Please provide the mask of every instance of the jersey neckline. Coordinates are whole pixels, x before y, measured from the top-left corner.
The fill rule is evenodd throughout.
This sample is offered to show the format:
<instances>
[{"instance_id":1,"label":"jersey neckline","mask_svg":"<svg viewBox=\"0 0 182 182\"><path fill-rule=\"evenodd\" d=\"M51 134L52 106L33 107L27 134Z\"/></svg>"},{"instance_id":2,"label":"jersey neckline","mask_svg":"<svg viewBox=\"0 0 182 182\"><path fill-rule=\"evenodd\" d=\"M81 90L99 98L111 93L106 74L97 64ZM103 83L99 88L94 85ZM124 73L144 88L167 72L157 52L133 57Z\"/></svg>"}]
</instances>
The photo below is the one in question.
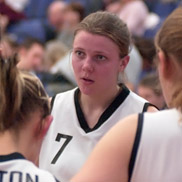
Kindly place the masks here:
<instances>
[{"instance_id":1,"label":"jersey neckline","mask_svg":"<svg viewBox=\"0 0 182 182\"><path fill-rule=\"evenodd\" d=\"M78 99L80 90L79 89L79 88L76 89L74 95L74 100L75 104L76 112L78 119L80 125L83 130L87 133L91 132L99 128L116 110L124 101L126 99L130 92L128 88L123 84L119 86L121 86L122 90L115 98L112 102L106 109L102 114L99 119L96 125L92 128L89 127L85 118Z\"/></svg>"},{"instance_id":2,"label":"jersey neckline","mask_svg":"<svg viewBox=\"0 0 182 182\"><path fill-rule=\"evenodd\" d=\"M15 152L10 154L4 155L0 155L0 162L3 162L12 160L21 159L25 159L25 157L21 154L17 152Z\"/></svg>"}]
</instances>

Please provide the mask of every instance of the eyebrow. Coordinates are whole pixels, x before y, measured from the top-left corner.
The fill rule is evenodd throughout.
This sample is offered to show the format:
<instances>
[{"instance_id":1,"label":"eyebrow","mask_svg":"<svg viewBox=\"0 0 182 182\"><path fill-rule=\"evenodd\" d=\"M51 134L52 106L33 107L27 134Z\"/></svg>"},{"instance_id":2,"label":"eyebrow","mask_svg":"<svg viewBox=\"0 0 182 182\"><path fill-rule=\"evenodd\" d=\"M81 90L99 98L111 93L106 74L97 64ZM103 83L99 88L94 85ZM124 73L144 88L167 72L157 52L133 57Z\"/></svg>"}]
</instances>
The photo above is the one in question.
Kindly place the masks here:
<instances>
[{"instance_id":1,"label":"eyebrow","mask_svg":"<svg viewBox=\"0 0 182 182\"><path fill-rule=\"evenodd\" d=\"M79 47L73 47L73 49L77 49L84 50L86 49Z\"/></svg>"},{"instance_id":2,"label":"eyebrow","mask_svg":"<svg viewBox=\"0 0 182 182\"><path fill-rule=\"evenodd\" d=\"M111 53L108 51L104 51L96 50L91 51L94 52L96 54L104 54L109 55ZM81 47L73 47L73 50L77 50L76 49L85 51L87 50Z\"/></svg>"}]
</instances>

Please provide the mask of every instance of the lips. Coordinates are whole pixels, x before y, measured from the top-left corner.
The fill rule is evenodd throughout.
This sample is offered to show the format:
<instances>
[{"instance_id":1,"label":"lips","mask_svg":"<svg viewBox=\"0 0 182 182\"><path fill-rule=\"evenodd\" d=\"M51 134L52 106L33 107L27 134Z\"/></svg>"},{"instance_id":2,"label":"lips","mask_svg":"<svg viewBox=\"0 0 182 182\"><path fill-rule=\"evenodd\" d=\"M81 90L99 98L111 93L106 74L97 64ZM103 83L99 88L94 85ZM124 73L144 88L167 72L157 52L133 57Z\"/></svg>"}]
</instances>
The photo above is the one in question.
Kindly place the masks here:
<instances>
[{"instance_id":1,"label":"lips","mask_svg":"<svg viewBox=\"0 0 182 182\"><path fill-rule=\"evenodd\" d=\"M94 81L88 78L82 78L82 80L86 83L93 83Z\"/></svg>"}]
</instances>

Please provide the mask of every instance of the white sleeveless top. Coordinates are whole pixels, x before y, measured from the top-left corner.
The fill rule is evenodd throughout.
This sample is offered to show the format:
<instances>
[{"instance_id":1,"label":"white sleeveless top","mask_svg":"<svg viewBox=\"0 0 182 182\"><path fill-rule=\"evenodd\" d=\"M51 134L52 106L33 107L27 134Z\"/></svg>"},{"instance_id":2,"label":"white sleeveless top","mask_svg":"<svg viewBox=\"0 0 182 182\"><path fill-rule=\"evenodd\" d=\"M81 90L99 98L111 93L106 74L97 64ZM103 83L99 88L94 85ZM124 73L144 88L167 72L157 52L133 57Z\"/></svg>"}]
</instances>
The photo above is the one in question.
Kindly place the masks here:
<instances>
[{"instance_id":1,"label":"white sleeveless top","mask_svg":"<svg viewBox=\"0 0 182 182\"><path fill-rule=\"evenodd\" d=\"M140 114L139 119L138 128L136 136L130 163L130 172L131 182L182 182L182 126L179 125L179 120L182 119L182 114L174 109L161 111L156 113L145 113L144 115Z\"/></svg>"},{"instance_id":2,"label":"white sleeveless top","mask_svg":"<svg viewBox=\"0 0 182 182\"><path fill-rule=\"evenodd\" d=\"M129 91L126 87L123 86L122 92L119 94L101 116L98 122L94 128L90 129L85 120L84 115L79 104L78 100L78 96L79 90L78 88L56 95L52 109L53 121L47 134L45 138L41 149L39 163L39 167L47 170L54 174L57 179L61 181L67 181L77 173L81 167L96 144L105 133L115 124L121 119L130 114L142 112L149 104L146 100Z\"/></svg>"},{"instance_id":3,"label":"white sleeveless top","mask_svg":"<svg viewBox=\"0 0 182 182\"><path fill-rule=\"evenodd\" d=\"M49 172L42 170L38 168L31 162L27 160L19 153L12 153L8 155L1 155L0 158L0 182L58 182Z\"/></svg>"}]
</instances>

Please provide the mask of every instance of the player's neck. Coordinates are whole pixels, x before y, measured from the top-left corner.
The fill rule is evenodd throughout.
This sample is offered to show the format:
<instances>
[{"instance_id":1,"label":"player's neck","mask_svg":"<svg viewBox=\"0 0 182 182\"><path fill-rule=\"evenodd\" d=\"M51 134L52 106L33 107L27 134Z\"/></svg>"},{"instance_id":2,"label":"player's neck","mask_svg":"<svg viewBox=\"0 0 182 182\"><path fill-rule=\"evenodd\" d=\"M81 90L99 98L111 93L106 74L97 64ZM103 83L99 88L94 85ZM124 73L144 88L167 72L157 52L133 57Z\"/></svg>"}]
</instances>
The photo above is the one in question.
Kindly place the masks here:
<instances>
[{"instance_id":1,"label":"player's neck","mask_svg":"<svg viewBox=\"0 0 182 182\"><path fill-rule=\"evenodd\" d=\"M105 110L111 103L121 91L121 89L119 86L114 89L109 91L108 89L105 93L99 94L96 96L90 96L90 95L88 96L80 93L79 100L80 104L83 110L83 108L84 108L90 111L101 109Z\"/></svg>"},{"instance_id":2,"label":"player's neck","mask_svg":"<svg viewBox=\"0 0 182 182\"><path fill-rule=\"evenodd\" d=\"M79 101L80 99L80 105L82 109L82 113L83 112L88 125L89 125L90 128L93 128L97 123L99 119L103 113L116 97L120 92L122 90L118 89L117 89L115 93L110 96L104 97L100 96L100 98L94 99L92 97L88 97L83 95L81 95Z\"/></svg>"},{"instance_id":3,"label":"player's neck","mask_svg":"<svg viewBox=\"0 0 182 182\"><path fill-rule=\"evenodd\" d=\"M6 131L0 134L0 150L1 148L0 153L0 155L5 155L10 154L16 152L18 152L16 143L14 139L13 135L10 131Z\"/></svg>"}]
</instances>

